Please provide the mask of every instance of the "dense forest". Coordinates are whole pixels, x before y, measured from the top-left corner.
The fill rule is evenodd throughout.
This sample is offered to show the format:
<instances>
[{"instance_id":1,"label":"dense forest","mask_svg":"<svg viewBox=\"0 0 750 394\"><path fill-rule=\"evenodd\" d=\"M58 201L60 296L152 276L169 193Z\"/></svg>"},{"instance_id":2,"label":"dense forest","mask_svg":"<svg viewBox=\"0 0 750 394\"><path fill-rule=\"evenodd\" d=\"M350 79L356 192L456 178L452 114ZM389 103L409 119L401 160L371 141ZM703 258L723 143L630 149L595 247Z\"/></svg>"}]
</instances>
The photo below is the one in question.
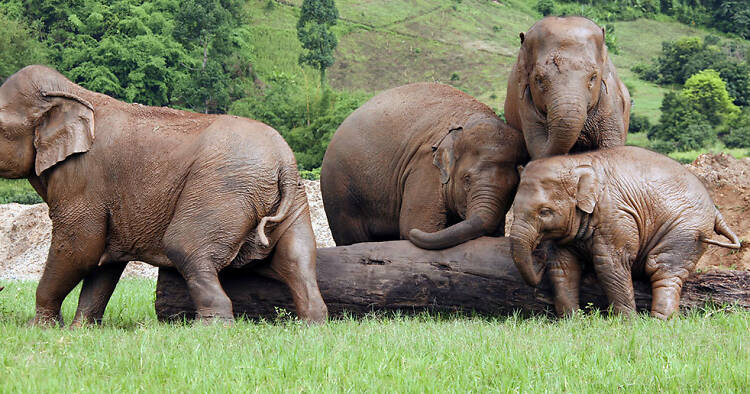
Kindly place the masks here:
<instances>
[{"instance_id":1,"label":"dense forest","mask_svg":"<svg viewBox=\"0 0 750 394\"><path fill-rule=\"evenodd\" d=\"M584 15L606 27L609 50L628 60L628 38L615 28L622 21L653 20L659 23L682 23L705 33L665 41L658 56L635 64L625 78L635 100L631 132L646 132L648 146L664 152L701 149L712 146L750 148L750 71L746 38L750 37L750 1L652 0L561 1L541 0L535 3L458 0L423 2L386 1L377 5L362 5L353 1L311 0L269 0L247 1L225 0L109 0L0 0L0 24L7 27L0 39L0 81L28 63L49 64L82 86L126 101L210 113L230 113L259 119L278 129L295 150L301 169L316 170L331 136L341 120L379 90L402 83L429 80L447 82L480 98L500 112L507 72L515 57L517 34L543 15ZM653 105L658 117L643 115L646 91L658 92L664 99ZM447 33L436 31L434 19L439 17L457 24ZM382 42L359 38L365 34L380 34ZM328 9L324 12L305 10L306 5ZM313 52L322 45L326 50Z\"/></svg>"}]
</instances>

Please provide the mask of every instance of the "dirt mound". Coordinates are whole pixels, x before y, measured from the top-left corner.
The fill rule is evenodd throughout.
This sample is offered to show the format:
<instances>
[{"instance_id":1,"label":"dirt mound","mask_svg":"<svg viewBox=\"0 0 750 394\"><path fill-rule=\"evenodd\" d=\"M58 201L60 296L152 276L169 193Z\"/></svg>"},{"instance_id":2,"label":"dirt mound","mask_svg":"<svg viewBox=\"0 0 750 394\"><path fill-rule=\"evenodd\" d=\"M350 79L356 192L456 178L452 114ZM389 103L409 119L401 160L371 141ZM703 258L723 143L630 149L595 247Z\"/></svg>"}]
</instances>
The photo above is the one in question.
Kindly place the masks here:
<instances>
[{"instance_id":1,"label":"dirt mound","mask_svg":"<svg viewBox=\"0 0 750 394\"><path fill-rule=\"evenodd\" d=\"M31 205L6 204L0 206L0 279L38 279L41 274L50 244L51 228L46 204ZM729 155L714 155L706 154L698 157L696 161L686 167L700 178L706 185L713 199L729 225L741 239L750 241L750 158L739 160ZM703 270L716 267L750 270L750 246L745 246L739 251L711 246L698 264L698 268ZM312 221L318 247L330 247L335 245L330 232L324 211L318 181L304 181L310 207ZM144 263L132 262L128 267L124 275L156 278L157 268ZM508 225L513 218L508 214Z\"/></svg>"},{"instance_id":2,"label":"dirt mound","mask_svg":"<svg viewBox=\"0 0 750 394\"><path fill-rule=\"evenodd\" d=\"M43 270L50 244L52 227L49 218L46 204L27 205L15 204L0 204L0 279L39 279ZM323 208L319 187L319 182L303 180L308 197L311 213L311 217L318 247L336 246L331 235ZM131 262L122 276L132 276L156 278L158 271L156 267L140 262Z\"/></svg>"},{"instance_id":3,"label":"dirt mound","mask_svg":"<svg viewBox=\"0 0 750 394\"><path fill-rule=\"evenodd\" d=\"M739 251L710 246L698 264L698 269L704 269L715 267L750 270L750 245L744 242L750 242L750 158L738 159L723 153L718 155L704 154L698 157L693 163L685 166L692 172L700 178L706 186L715 204L719 209L729 226L743 242L743 246ZM717 235L713 239L724 239Z\"/></svg>"}]
</instances>

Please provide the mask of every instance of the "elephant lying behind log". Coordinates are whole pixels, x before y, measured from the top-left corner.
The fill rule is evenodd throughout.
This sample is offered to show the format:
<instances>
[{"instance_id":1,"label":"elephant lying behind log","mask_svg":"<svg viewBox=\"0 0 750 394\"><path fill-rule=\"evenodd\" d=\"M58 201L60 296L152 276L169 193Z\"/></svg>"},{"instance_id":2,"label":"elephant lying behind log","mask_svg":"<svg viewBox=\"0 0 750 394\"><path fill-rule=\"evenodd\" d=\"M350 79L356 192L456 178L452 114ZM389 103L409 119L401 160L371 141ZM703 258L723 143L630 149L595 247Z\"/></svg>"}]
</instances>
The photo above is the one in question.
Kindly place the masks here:
<instances>
[{"instance_id":1,"label":"elephant lying behind log","mask_svg":"<svg viewBox=\"0 0 750 394\"><path fill-rule=\"evenodd\" d=\"M532 159L623 145L625 141L629 123L630 97L627 89L618 77L605 45L605 32L590 20L580 17L546 17L533 25L526 34L520 33L521 45L517 61L510 74L504 112L508 125L523 131L527 149Z\"/></svg>"},{"instance_id":2,"label":"elephant lying behind log","mask_svg":"<svg viewBox=\"0 0 750 394\"><path fill-rule=\"evenodd\" d=\"M709 244L735 249L740 247L740 241L727 225L700 180L675 161L657 153L635 147L618 147L570 156L559 156L530 162L522 173L513 208L514 219L510 235L513 260L526 282L535 287L539 283L546 267L555 290L555 304L558 314L568 314L577 309L582 265L592 262L596 275L615 310L627 314L635 310L632 276L645 276L652 282L652 315L665 319L677 311L682 286ZM531 253L541 241L551 241L553 246L545 266L535 263ZM715 232L730 239L731 244L710 239Z\"/></svg>"},{"instance_id":3,"label":"elephant lying behind log","mask_svg":"<svg viewBox=\"0 0 750 394\"><path fill-rule=\"evenodd\" d=\"M62 323L60 307L66 295L83 279L83 284L74 324L100 322L107 303L128 260L139 260L163 267L175 267L184 276L201 318L232 319L232 306L216 275L223 267L256 264L269 275L282 280L291 288L300 317L317 321L325 319L327 313L315 277L315 244L305 192L298 174L293 154L276 130L260 122L232 116L205 115L125 103L79 87L54 70L41 66L28 66L7 79L0 89L0 177L27 178L48 205L53 226L51 247L37 291L35 324ZM257 262L270 256L269 262Z\"/></svg>"},{"instance_id":4,"label":"elephant lying behind log","mask_svg":"<svg viewBox=\"0 0 750 394\"><path fill-rule=\"evenodd\" d=\"M516 166L528 161L521 133L507 126L489 107L453 87L432 83L418 83L394 88L377 95L351 114L337 130L326 152L321 169L321 190L325 209L334 239L339 246L361 242L408 239L418 246L427 249L446 248L483 235L503 235L505 218L518 182Z\"/></svg>"}]
</instances>

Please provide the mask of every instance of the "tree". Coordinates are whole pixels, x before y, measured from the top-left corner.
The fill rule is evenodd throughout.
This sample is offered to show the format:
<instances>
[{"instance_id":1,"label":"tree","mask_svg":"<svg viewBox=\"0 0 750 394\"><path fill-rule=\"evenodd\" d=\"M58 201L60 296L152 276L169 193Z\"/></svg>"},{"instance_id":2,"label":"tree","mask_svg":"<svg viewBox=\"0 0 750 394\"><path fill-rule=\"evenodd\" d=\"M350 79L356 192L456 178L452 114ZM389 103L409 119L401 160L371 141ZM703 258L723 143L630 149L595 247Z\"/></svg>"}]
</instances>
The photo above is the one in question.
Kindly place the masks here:
<instances>
[{"instance_id":1,"label":"tree","mask_svg":"<svg viewBox=\"0 0 750 394\"><path fill-rule=\"evenodd\" d=\"M337 23L338 11L333 0L304 0L302 6L300 17L297 24L297 34L304 50L299 59L299 64L307 64L319 70L320 74L321 88L325 87L325 70L335 62L333 54L338 42L336 36L330 29Z\"/></svg>"},{"instance_id":2,"label":"tree","mask_svg":"<svg viewBox=\"0 0 750 394\"><path fill-rule=\"evenodd\" d=\"M726 88L726 84L715 70L711 69L706 69L691 76L685 83L682 94L688 100L695 110L701 112L712 125L716 126L722 123L728 115L736 113L740 110L732 103Z\"/></svg>"},{"instance_id":3,"label":"tree","mask_svg":"<svg viewBox=\"0 0 750 394\"><path fill-rule=\"evenodd\" d=\"M648 138L653 143L651 147L665 154L675 150L682 151L694 150L702 148L715 139L716 135L711 125L704 114L681 92L668 92L664 97L661 107L662 114L659 123L647 131Z\"/></svg>"},{"instance_id":4,"label":"tree","mask_svg":"<svg viewBox=\"0 0 750 394\"><path fill-rule=\"evenodd\" d=\"M0 26L2 26L3 32L0 36L0 85L9 76L26 65L38 63L46 63L48 56L48 51L46 47L36 39L30 29L21 21L14 20L0 11Z\"/></svg>"},{"instance_id":5,"label":"tree","mask_svg":"<svg viewBox=\"0 0 750 394\"><path fill-rule=\"evenodd\" d=\"M229 86L229 77L223 67L224 60L231 51L231 44L228 43L234 21L230 9L234 7L232 2L227 2L226 6L218 0L188 0L181 5L175 14L175 23L174 38L200 57L198 64L191 67L186 65L188 77L180 83L177 94L182 103L191 109L206 113L213 112L224 112L230 101Z\"/></svg>"}]
</instances>

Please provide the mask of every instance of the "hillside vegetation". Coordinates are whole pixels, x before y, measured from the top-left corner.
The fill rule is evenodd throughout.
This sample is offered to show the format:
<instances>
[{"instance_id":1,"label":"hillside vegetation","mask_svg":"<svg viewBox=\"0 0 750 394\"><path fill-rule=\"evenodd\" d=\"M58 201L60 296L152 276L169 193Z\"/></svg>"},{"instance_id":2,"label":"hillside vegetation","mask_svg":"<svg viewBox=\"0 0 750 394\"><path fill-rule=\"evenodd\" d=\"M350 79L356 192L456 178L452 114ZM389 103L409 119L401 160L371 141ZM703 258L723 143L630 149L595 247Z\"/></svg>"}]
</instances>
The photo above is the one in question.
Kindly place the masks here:
<instances>
[{"instance_id":1,"label":"hillside vegetation","mask_svg":"<svg viewBox=\"0 0 750 394\"><path fill-rule=\"evenodd\" d=\"M327 87L321 89L318 71L297 61L302 50L297 34L297 22L303 0L192 0L185 2L170 0L114 0L39 1L0 0L0 21L8 25L11 39L0 37L0 80L24 65L36 62L50 64L81 85L125 100L154 105L165 105L202 112L230 113L259 119L278 129L296 152L300 168L311 171L318 167L331 135L341 121L353 110L379 91L412 82L433 81L450 84L476 97L501 114L505 97L508 74L516 59L520 43L518 35L543 16L540 10L588 16L607 28L610 53L633 98L633 113L655 124L660 120L662 99L667 92L679 90L680 86L648 82L634 70L661 55L663 43L686 37L702 38L712 33L723 43L733 42L746 49L749 45L743 38L744 19L729 25L717 22L721 11L712 1L609 0L605 1L435 0L336 1L340 20L332 27L338 39L334 64L327 71ZM630 143L649 145L645 134L632 136ZM713 149L724 149L723 143L714 140ZM658 11L667 4L671 4L663 14ZM741 155L746 152L741 149L732 152Z\"/></svg>"}]
</instances>

